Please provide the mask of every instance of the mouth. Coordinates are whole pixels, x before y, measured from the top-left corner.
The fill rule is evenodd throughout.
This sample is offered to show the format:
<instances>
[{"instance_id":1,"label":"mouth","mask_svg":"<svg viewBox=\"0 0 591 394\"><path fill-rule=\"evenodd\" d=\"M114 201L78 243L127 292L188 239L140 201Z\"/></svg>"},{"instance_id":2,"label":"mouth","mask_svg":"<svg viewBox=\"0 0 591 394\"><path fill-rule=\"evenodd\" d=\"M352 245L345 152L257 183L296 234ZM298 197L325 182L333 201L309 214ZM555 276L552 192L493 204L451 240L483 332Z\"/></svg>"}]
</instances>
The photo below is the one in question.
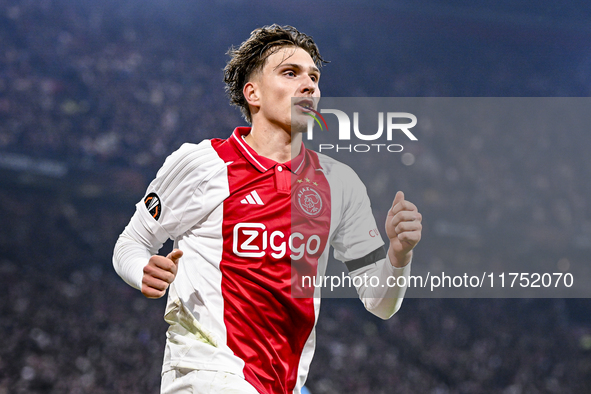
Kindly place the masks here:
<instances>
[{"instance_id":1,"label":"mouth","mask_svg":"<svg viewBox=\"0 0 591 394\"><path fill-rule=\"evenodd\" d=\"M301 100L294 104L297 106L303 111L306 112L313 112L315 108L313 100L305 99L303 100Z\"/></svg>"}]
</instances>

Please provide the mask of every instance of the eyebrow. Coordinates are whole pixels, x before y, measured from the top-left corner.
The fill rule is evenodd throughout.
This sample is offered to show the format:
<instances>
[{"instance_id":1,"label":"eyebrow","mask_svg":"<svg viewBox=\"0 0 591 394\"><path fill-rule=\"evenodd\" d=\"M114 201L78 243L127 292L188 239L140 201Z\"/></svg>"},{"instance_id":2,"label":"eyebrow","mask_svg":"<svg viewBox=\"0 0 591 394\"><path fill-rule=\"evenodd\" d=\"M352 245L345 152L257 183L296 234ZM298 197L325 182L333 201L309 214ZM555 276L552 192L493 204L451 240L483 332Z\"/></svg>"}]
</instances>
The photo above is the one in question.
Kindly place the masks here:
<instances>
[{"instance_id":1,"label":"eyebrow","mask_svg":"<svg viewBox=\"0 0 591 394\"><path fill-rule=\"evenodd\" d=\"M289 67L294 68L300 70L304 69L303 68L301 65L293 63L283 63L279 65L278 64L277 68L284 67ZM309 70L316 73L320 75L321 73L319 69L315 66L311 66Z\"/></svg>"}]
</instances>

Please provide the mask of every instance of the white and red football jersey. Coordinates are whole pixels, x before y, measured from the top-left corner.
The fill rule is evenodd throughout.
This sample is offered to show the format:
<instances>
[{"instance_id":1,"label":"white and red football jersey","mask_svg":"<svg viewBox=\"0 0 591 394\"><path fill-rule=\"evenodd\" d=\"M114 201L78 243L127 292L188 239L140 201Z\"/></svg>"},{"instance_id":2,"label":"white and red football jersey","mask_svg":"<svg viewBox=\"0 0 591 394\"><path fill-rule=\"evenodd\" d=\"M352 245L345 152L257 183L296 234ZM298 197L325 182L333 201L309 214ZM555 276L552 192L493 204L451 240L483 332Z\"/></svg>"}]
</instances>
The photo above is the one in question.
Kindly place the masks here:
<instances>
[{"instance_id":1,"label":"white and red football jersey","mask_svg":"<svg viewBox=\"0 0 591 394\"><path fill-rule=\"evenodd\" d=\"M114 255L116 271L131 285L140 290L144 265L169 237L184 254L179 263L177 275L169 290L165 319L169 324L163 369L182 368L226 371L243 377L262 394L299 393L305 381L315 346L314 329L320 306L320 288L311 287L303 278L324 276L330 245L334 247L335 257L346 263L352 275L369 273L381 276L409 276L410 266L399 269L392 267L386 257L364 186L352 169L330 158L304 148L291 162L278 163L257 154L244 140L251 128L237 128L229 139L205 140L199 144L185 144L168 158L149 187L146 196L137 206L136 213L118 240ZM361 288L357 289L367 308L382 317L389 318L400 306L405 288Z\"/></svg>"}]
</instances>

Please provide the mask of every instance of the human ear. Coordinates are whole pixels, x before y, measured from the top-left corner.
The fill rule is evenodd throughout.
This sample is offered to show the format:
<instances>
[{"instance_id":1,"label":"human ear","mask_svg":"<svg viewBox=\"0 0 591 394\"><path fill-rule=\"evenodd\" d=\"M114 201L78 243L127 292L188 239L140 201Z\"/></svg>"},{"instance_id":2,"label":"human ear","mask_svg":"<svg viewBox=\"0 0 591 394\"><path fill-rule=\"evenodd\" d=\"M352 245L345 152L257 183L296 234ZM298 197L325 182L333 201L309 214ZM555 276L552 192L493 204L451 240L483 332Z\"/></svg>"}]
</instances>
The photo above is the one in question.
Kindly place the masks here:
<instances>
[{"instance_id":1,"label":"human ear","mask_svg":"<svg viewBox=\"0 0 591 394\"><path fill-rule=\"evenodd\" d=\"M245 84L245 85L243 89L243 94L248 104L252 106L258 106L259 104L258 86L255 82L250 81Z\"/></svg>"}]
</instances>

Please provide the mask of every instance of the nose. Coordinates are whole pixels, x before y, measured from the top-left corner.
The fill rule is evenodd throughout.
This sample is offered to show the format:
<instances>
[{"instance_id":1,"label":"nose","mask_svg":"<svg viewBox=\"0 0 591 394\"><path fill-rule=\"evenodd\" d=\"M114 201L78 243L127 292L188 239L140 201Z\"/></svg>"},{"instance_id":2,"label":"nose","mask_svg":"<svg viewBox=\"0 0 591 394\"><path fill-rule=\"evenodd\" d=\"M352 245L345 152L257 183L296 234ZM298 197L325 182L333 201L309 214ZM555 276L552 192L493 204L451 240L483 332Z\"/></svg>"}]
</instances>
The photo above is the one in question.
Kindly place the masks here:
<instances>
[{"instance_id":1,"label":"nose","mask_svg":"<svg viewBox=\"0 0 591 394\"><path fill-rule=\"evenodd\" d=\"M318 89L317 82L316 84L312 78L313 77L308 76L302 84L301 88L301 92L304 94L313 95Z\"/></svg>"}]
</instances>

